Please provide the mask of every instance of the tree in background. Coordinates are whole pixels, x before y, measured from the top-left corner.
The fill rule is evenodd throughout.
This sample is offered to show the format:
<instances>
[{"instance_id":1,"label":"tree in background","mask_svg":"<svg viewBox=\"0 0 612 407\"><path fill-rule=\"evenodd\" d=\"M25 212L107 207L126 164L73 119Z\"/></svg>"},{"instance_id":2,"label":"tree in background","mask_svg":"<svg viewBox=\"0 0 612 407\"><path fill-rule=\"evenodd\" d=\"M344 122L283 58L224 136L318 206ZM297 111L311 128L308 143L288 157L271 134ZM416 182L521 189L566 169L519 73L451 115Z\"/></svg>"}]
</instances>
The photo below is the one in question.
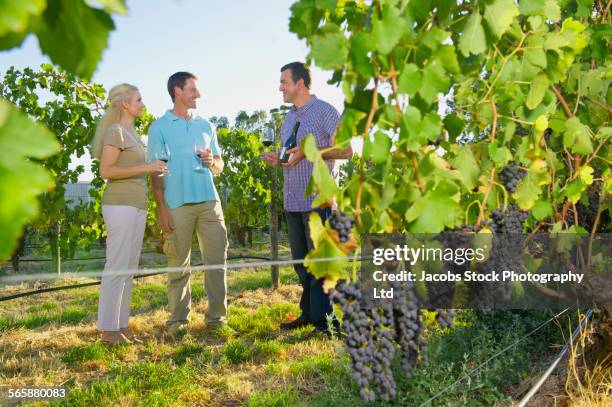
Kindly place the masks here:
<instances>
[{"instance_id":1,"label":"tree in background","mask_svg":"<svg viewBox=\"0 0 612 407\"><path fill-rule=\"evenodd\" d=\"M224 212L231 234L241 245L252 244L252 230L268 225L270 213L270 204L272 196L270 173L264 163L259 157L263 146L260 139L260 133L237 128L223 128L217 129L218 140L222 149L225 166L222 174L214 179L217 187L224 200Z\"/></svg>"},{"instance_id":2,"label":"tree in background","mask_svg":"<svg viewBox=\"0 0 612 407\"><path fill-rule=\"evenodd\" d=\"M237 115L235 119L235 127L240 128L247 130L253 131L261 129L267 122L267 113L263 110L257 110L250 115L245 111L240 111Z\"/></svg>"},{"instance_id":3,"label":"tree in background","mask_svg":"<svg viewBox=\"0 0 612 407\"><path fill-rule=\"evenodd\" d=\"M213 116L209 118L209 120L217 129L224 128L229 128L230 126L228 118L224 116L216 117L218 116Z\"/></svg>"},{"instance_id":4,"label":"tree in background","mask_svg":"<svg viewBox=\"0 0 612 407\"><path fill-rule=\"evenodd\" d=\"M72 158L84 155L94 133L97 118L102 112L107 94L102 86L90 83L64 71L56 69L48 64L43 64L40 70L35 71L29 68L19 71L12 67L6 72L0 85L0 96L17 106L25 113L37 120L51 130L62 147L60 153L51 157L39 160L40 165L49 173L53 175L52 187L38 198L40 209L40 216L30 225L32 230L44 233L53 257L56 271L60 272L60 259L62 254L72 258L77 247L86 248L102 234L100 213L93 209L99 205L99 201L93 203L78 203L73 207L69 207L65 199L65 184L76 183L80 174L84 173L84 167L80 165L73 169L69 169ZM102 193L104 182L99 177L95 168L92 193ZM21 143L17 138L14 143Z\"/></svg>"},{"instance_id":5,"label":"tree in background","mask_svg":"<svg viewBox=\"0 0 612 407\"><path fill-rule=\"evenodd\" d=\"M108 34L115 28L110 13L127 14L127 9L123 0L29 0L20 2L11 2L9 6L3 7L0 22L0 50L7 50L19 46L31 34L36 35L42 52L68 72L88 80L93 73L108 42ZM24 224L37 217L39 208L36 197L50 188L55 174L47 172L38 160L48 159L60 151L60 145L50 130L36 122L37 117L30 117L4 98L0 98L0 258L8 257L16 246L18 237L22 234Z\"/></svg>"}]
</instances>

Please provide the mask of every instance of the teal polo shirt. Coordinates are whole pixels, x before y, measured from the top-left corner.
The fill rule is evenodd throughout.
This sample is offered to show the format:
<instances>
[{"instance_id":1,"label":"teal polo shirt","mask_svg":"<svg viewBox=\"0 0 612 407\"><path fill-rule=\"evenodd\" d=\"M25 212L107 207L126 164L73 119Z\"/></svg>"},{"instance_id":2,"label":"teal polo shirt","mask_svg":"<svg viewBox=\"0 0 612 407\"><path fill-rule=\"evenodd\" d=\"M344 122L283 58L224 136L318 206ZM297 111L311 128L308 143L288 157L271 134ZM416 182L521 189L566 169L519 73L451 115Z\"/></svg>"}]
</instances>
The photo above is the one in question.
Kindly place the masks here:
<instances>
[{"instance_id":1,"label":"teal polo shirt","mask_svg":"<svg viewBox=\"0 0 612 407\"><path fill-rule=\"evenodd\" d=\"M213 176L210 170L203 164L205 168L201 170L196 170L198 162L194 149L196 144L201 145L203 140L208 141L213 155L221 155L221 151L213 125L203 118L196 116L187 121L182 117L175 116L169 109L163 116L151 124L149 129L148 146L148 160L154 160L153 153L162 143L168 146L170 153L168 164L169 174L164 176L164 193L166 204L169 208L176 208L189 203L198 203L206 201L216 201L220 200L213 181Z\"/></svg>"}]
</instances>

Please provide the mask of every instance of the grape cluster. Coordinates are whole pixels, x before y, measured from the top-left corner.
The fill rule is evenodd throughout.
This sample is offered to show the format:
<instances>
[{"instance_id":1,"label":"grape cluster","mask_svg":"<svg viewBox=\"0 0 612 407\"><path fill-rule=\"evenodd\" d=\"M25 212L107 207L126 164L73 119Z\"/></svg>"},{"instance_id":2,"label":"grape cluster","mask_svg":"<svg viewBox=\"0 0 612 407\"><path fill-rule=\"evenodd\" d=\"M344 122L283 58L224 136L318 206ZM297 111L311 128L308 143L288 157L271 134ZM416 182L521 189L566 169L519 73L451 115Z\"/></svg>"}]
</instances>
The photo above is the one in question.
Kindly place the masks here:
<instances>
[{"instance_id":1,"label":"grape cluster","mask_svg":"<svg viewBox=\"0 0 612 407\"><path fill-rule=\"evenodd\" d=\"M515 131L515 135L518 136L525 136L529 135L529 130L526 128L519 125L517 125Z\"/></svg>"},{"instance_id":2,"label":"grape cluster","mask_svg":"<svg viewBox=\"0 0 612 407\"><path fill-rule=\"evenodd\" d=\"M396 394L396 384L390 367L395 355L394 338L394 328L393 311L391 302L383 301L378 307L367 310L373 330L372 335L372 343L374 346L373 361L374 379L383 400L389 401L395 398Z\"/></svg>"},{"instance_id":3,"label":"grape cluster","mask_svg":"<svg viewBox=\"0 0 612 407\"><path fill-rule=\"evenodd\" d=\"M342 281L336 287L332 294L333 301L341 306L344 313L342 328L346 335L346 346L351 362L354 380L360 388L360 395L365 402L375 401L377 393L384 402L394 399L397 393L396 383L390 366L395 356L395 343L399 344L401 351L401 365L408 376L415 365L419 363L419 354L423 355L426 350L426 343L423 335L424 326L420 318L418 300L412 283L402 283L392 282L391 286L396 294L392 301L381 301L374 306L366 308L361 305L362 294L359 286L355 284L348 284Z\"/></svg>"},{"instance_id":4,"label":"grape cluster","mask_svg":"<svg viewBox=\"0 0 612 407\"><path fill-rule=\"evenodd\" d=\"M499 210L500 209L492 211L490 216L492 221L493 232L497 234L501 233L504 234L516 234L520 235L522 233L523 225L528 216L528 213L520 210L516 204L510 204L505 211Z\"/></svg>"},{"instance_id":5,"label":"grape cluster","mask_svg":"<svg viewBox=\"0 0 612 407\"><path fill-rule=\"evenodd\" d=\"M494 271L513 270L520 273L522 266L522 257L524 237L522 235L523 224L529 215L521 210L513 203L504 211L498 209L491 212L490 216L493 233L493 246L487 261L477 265L477 270L481 273L490 273ZM487 310L491 309L497 299L504 301L511 299L512 289L512 282L508 281L495 283L487 282L475 282L471 284L470 290L472 305L477 308Z\"/></svg>"},{"instance_id":6,"label":"grape cluster","mask_svg":"<svg viewBox=\"0 0 612 407\"><path fill-rule=\"evenodd\" d=\"M511 193L515 192L517 188L520 181L525 177L526 173L524 169L520 168L516 162L512 161L501 170L499 174L499 178L502 182L505 188Z\"/></svg>"},{"instance_id":7,"label":"grape cluster","mask_svg":"<svg viewBox=\"0 0 612 407\"><path fill-rule=\"evenodd\" d=\"M446 281L438 282L428 281L426 284L429 300L428 305L433 309L437 310L436 318L441 328L452 327L456 311L450 308L452 307L455 293L455 282L451 281ZM460 229L442 232L437 236L437 240L442 244L444 248L449 248L453 249L470 247L473 239L473 233L478 231L479 227L472 225L463 225ZM450 262L445 261L443 265L443 272L450 271L456 274L461 274L470 268L469 264L460 265Z\"/></svg>"},{"instance_id":8,"label":"grape cluster","mask_svg":"<svg viewBox=\"0 0 612 407\"><path fill-rule=\"evenodd\" d=\"M348 284L341 282L336 287L332 294L333 301L341 305L344 315L342 325L342 329L346 336L346 343L347 351L350 357L353 373L353 379L360 388L360 394L365 402L374 401L376 396L370 385L374 378L374 372L371 366L374 348L370 326L370 320L366 312L361 308L361 292L358 286L354 284Z\"/></svg>"},{"instance_id":9,"label":"grape cluster","mask_svg":"<svg viewBox=\"0 0 612 407\"><path fill-rule=\"evenodd\" d=\"M454 319L457 314L456 310L452 309L437 309L437 313L436 318L439 324L441 329L444 329L448 327L452 328L454 325Z\"/></svg>"},{"instance_id":10,"label":"grape cluster","mask_svg":"<svg viewBox=\"0 0 612 407\"><path fill-rule=\"evenodd\" d=\"M546 128L546 129L543 134L544 138L547 140L549 139L553 132L552 128Z\"/></svg>"},{"instance_id":11,"label":"grape cluster","mask_svg":"<svg viewBox=\"0 0 612 407\"><path fill-rule=\"evenodd\" d=\"M588 231L590 232L593 228L600 205L600 195L599 191L601 188L601 183L595 183L589 187L586 198L587 198L587 204L579 203L576 206L578 213L579 224ZM604 210L600 216L598 223L598 230L602 229L602 226L606 225L610 220L608 211ZM574 223L573 213L570 218L570 224Z\"/></svg>"},{"instance_id":12,"label":"grape cluster","mask_svg":"<svg viewBox=\"0 0 612 407\"><path fill-rule=\"evenodd\" d=\"M352 229L355 224L354 219L338 211L334 211L329 219L330 225L333 229L337 231L339 235L339 241L342 243L346 243L350 238L350 234Z\"/></svg>"},{"instance_id":13,"label":"grape cluster","mask_svg":"<svg viewBox=\"0 0 612 407\"><path fill-rule=\"evenodd\" d=\"M419 302L412 282L404 282L400 283L393 283L395 294L393 304L393 314L395 329L395 340L399 345L402 352L401 357L401 365L406 375L410 377L413 367L419 363L418 357L420 352L423 356L423 362L427 363L426 348L426 341L423 335L424 331L424 326L420 318Z\"/></svg>"}]
</instances>

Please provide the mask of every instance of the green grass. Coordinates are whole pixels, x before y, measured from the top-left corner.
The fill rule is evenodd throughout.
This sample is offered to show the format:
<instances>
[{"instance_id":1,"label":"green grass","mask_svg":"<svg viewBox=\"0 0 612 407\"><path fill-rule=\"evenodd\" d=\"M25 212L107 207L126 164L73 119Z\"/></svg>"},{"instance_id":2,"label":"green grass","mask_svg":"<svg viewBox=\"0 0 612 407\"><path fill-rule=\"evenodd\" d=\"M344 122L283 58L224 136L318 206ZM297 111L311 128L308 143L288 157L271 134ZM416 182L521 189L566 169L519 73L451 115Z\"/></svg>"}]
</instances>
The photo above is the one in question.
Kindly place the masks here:
<instances>
[{"instance_id":1,"label":"green grass","mask_svg":"<svg viewBox=\"0 0 612 407\"><path fill-rule=\"evenodd\" d=\"M70 364L74 364L92 360L103 360L111 355L111 353L106 345L100 342L94 342L94 343L68 349L63 355L61 359L66 363Z\"/></svg>"},{"instance_id":2,"label":"green grass","mask_svg":"<svg viewBox=\"0 0 612 407\"><path fill-rule=\"evenodd\" d=\"M240 333L262 340L271 339L275 337L278 324L282 321L288 312L297 313L299 308L296 305L287 303L279 303L272 306L261 306L256 310L248 309L241 307L232 307L232 316L229 322L229 326Z\"/></svg>"},{"instance_id":3,"label":"green grass","mask_svg":"<svg viewBox=\"0 0 612 407\"><path fill-rule=\"evenodd\" d=\"M185 364L188 360L196 360L200 363L209 363L212 361L214 354L213 350L210 348L198 343L188 343L180 345L174 350L172 354L172 358L173 362L177 365L181 365Z\"/></svg>"},{"instance_id":4,"label":"green grass","mask_svg":"<svg viewBox=\"0 0 612 407\"><path fill-rule=\"evenodd\" d=\"M94 315L95 311L77 306L78 305L71 305L62 310L58 308L42 308L36 311L29 313L23 317L15 318L7 316L0 316L0 332L18 329L23 327L32 329L52 323L56 323L66 325L74 325L79 323L89 316Z\"/></svg>"},{"instance_id":5,"label":"green grass","mask_svg":"<svg viewBox=\"0 0 612 407\"><path fill-rule=\"evenodd\" d=\"M54 403L52 405L82 406L87 407L95 405L113 405L122 400L126 401L130 400L137 401L139 405L154 406L167 406L174 405L179 397L189 392L193 377L193 370L186 367L174 368L166 361L157 363L138 363L131 366L120 365L111 371L110 378L106 380L94 381L89 387L72 388L66 399L60 402Z\"/></svg>"},{"instance_id":6,"label":"green grass","mask_svg":"<svg viewBox=\"0 0 612 407\"><path fill-rule=\"evenodd\" d=\"M289 365L289 374L295 378L304 378L308 379L315 378L319 378L323 379L335 377L341 374L343 368L343 364L339 362L338 358L333 358L328 355L322 355L320 356L310 356L294 362Z\"/></svg>"},{"instance_id":7,"label":"green grass","mask_svg":"<svg viewBox=\"0 0 612 407\"><path fill-rule=\"evenodd\" d=\"M222 351L223 357L231 363L236 364L246 362L250 360L252 356L251 350L246 342L240 339L236 339L234 340L230 340L225 346Z\"/></svg>"},{"instance_id":8,"label":"green grass","mask_svg":"<svg viewBox=\"0 0 612 407\"><path fill-rule=\"evenodd\" d=\"M298 400L294 389L290 388L278 390L269 390L251 397L248 403L248 407L289 407L308 406L305 402Z\"/></svg>"}]
</instances>

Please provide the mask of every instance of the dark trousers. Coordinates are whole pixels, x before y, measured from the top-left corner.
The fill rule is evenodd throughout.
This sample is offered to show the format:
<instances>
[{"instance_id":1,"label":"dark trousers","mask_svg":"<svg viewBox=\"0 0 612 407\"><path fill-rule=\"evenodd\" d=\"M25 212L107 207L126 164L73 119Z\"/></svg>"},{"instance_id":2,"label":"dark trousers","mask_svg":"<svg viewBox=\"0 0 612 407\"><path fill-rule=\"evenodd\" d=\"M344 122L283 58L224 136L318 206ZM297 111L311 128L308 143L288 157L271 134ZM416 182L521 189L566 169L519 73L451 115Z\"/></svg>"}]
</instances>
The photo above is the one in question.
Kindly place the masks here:
<instances>
[{"instance_id":1,"label":"dark trousers","mask_svg":"<svg viewBox=\"0 0 612 407\"><path fill-rule=\"evenodd\" d=\"M327 315L333 315L333 310L331 300L329 295L323 292L323 279L318 279L308 272L306 267L302 263L293 265L298 276L303 290L300 301L301 314L300 318L313 324L317 330L327 330ZM285 211L287 222L292 259L303 259L312 248L313 244L310 235L308 224L309 217L312 211L302 212L289 212ZM331 208L315 209L324 223L331 214ZM334 324L337 328L338 323L334 316Z\"/></svg>"}]
</instances>

